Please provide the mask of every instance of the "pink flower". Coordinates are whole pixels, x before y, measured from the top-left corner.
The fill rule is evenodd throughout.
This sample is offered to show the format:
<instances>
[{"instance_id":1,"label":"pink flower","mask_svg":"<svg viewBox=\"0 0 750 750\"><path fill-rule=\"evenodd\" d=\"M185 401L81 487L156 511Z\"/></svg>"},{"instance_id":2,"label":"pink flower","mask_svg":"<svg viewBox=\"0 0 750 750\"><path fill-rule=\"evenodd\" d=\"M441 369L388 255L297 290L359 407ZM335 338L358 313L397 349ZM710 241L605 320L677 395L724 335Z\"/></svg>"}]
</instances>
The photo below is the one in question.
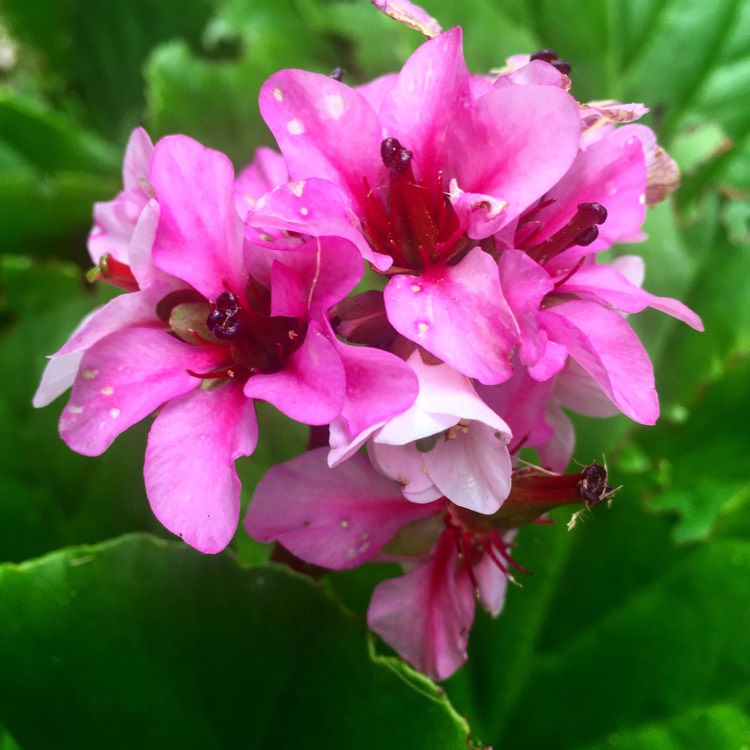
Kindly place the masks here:
<instances>
[{"instance_id":1,"label":"pink flower","mask_svg":"<svg viewBox=\"0 0 750 750\"><path fill-rule=\"evenodd\" d=\"M327 310L352 289L362 274L360 255L347 241L335 238L295 242L276 251L244 241L242 223L235 207L235 180L228 158L181 135L160 140L150 159L148 176L156 197L141 210L127 253L128 264L117 261L118 279L128 279L133 291L116 298L87 319L56 356L68 358L74 387L60 420L61 437L75 450L86 455L100 455L124 429L159 409L149 436L144 472L147 492L154 511L165 526L202 551L217 552L229 543L238 522L240 484L234 468L235 458L252 453L258 441L253 399L263 398L294 419L310 424L325 424L342 414L347 392L346 368L328 328ZM57 395L66 378L44 378L34 402L40 406Z\"/></svg>"},{"instance_id":2,"label":"pink flower","mask_svg":"<svg viewBox=\"0 0 750 750\"><path fill-rule=\"evenodd\" d=\"M400 334L420 345L463 374L486 383L500 383L512 374L508 360L516 342L508 330L495 259L476 245L509 224L561 179L577 155L581 126L577 103L563 88L536 84L493 87L489 81L470 75L462 57L460 29L453 29L425 43L407 62L398 76L385 79L376 91L363 93L325 76L294 70L278 72L262 87L260 108L277 140L297 188L283 187L266 196L248 216L248 221L317 235L334 234L351 239L379 272L393 276L384 293L388 319Z\"/></svg>"},{"instance_id":3,"label":"pink flower","mask_svg":"<svg viewBox=\"0 0 750 750\"><path fill-rule=\"evenodd\" d=\"M277 541L299 558L319 566L341 571L374 560L399 560L404 563L405 575L379 583L374 592L367 615L369 626L414 667L437 680L448 678L466 659L466 648L477 602L495 617L501 611L510 567L520 568L508 555L515 528L534 521L549 509L565 503L597 503L611 492L602 467L593 466L571 476L543 474L527 469L515 473L512 493L497 515L486 516L458 507L441 498L426 504L413 504L403 499L399 485L378 473L360 454L331 470L326 466L325 449L316 449L270 469L257 486L245 520L245 529L258 541Z\"/></svg>"}]
</instances>

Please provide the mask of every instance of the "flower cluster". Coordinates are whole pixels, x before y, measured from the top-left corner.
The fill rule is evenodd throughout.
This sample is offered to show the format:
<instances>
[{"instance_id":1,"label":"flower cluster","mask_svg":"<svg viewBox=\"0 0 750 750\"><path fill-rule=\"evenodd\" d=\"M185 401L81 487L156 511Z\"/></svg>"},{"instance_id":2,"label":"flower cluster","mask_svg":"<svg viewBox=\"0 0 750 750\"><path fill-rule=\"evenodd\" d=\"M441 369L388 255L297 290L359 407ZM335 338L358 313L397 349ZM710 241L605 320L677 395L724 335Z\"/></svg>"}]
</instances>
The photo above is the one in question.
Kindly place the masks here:
<instances>
[{"instance_id":1,"label":"flower cluster","mask_svg":"<svg viewBox=\"0 0 750 750\"><path fill-rule=\"evenodd\" d=\"M611 493L604 467L593 464L565 476L574 446L573 428L563 409L599 417L621 412L641 424L654 424L659 410L652 365L626 316L652 306L701 330L700 318L679 302L642 291L643 263L638 256L599 257L616 242L639 242L647 204L663 199L677 185L677 170L648 127L634 123L646 110L641 105L604 101L581 104L570 94L570 66L549 50L512 57L501 71L485 76L471 74L464 61L460 28L443 32L419 9L401 2L398 17L433 36L410 57L400 72L357 87L345 84L340 69L330 76L299 70L280 70L260 90L260 108L280 151L263 148L238 176L227 157L179 134L153 144L142 128L132 134L125 157L123 190L114 200L96 205L88 247L95 266L89 277L118 287L124 292L86 318L48 365L33 403L43 406L73 386L60 420L60 435L72 449L86 455L101 455L121 432L156 411L145 456L144 479L153 511L165 527L202 552L217 553L230 542L240 519L240 486L234 461L252 454L259 439L254 403L263 400L300 423L327 428L328 446L313 439L309 451L269 470L255 491L244 526L259 541L275 541L303 560L328 569L349 569L370 560L400 561L406 573L376 586L368 614L369 626L418 669L441 680L462 664L476 604L497 615L515 562L509 553L517 529L563 503L598 503ZM535 449L540 468L518 461L522 447Z\"/></svg>"}]
</instances>

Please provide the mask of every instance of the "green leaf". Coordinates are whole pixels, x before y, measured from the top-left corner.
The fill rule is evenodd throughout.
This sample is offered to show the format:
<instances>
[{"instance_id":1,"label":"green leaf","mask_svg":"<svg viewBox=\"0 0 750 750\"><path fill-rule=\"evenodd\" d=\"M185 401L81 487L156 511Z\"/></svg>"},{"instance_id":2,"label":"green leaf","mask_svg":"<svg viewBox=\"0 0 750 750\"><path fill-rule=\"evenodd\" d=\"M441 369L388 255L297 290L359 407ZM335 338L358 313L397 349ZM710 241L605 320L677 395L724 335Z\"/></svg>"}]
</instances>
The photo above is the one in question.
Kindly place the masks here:
<instances>
[{"instance_id":1,"label":"green leaf","mask_svg":"<svg viewBox=\"0 0 750 750\"><path fill-rule=\"evenodd\" d=\"M5 0L4 13L13 34L38 54L49 94L64 101L70 97L75 100L83 120L113 140L124 144L128 133L140 121L144 101L141 68L148 53L160 42L174 38L183 38L196 45L211 12L212 0L188 0L156 3L145 0Z\"/></svg>"},{"instance_id":2,"label":"green leaf","mask_svg":"<svg viewBox=\"0 0 750 750\"><path fill-rule=\"evenodd\" d=\"M686 750L704 750L708 748L746 748L750 742L750 717L744 712L731 705L718 705L709 707L688 710L684 713L668 719L626 731L613 733L606 741L587 746L585 750L672 750L677 747Z\"/></svg>"},{"instance_id":3,"label":"green leaf","mask_svg":"<svg viewBox=\"0 0 750 750\"><path fill-rule=\"evenodd\" d=\"M23 565L0 567L0 716L24 748L131 747L135 737L140 747L282 747L458 749L467 747L467 727L434 684L390 660L371 656L362 623L340 609L309 580L273 565L244 568L230 555L204 556L183 545L143 536L129 536L98 546L69 549Z\"/></svg>"},{"instance_id":4,"label":"green leaf","mask_svg":"<svg viewBox=\"0 0 750 750\"><path fill-rule=\"evenodd\" d=\"M663 480L646 502L650 510L679 513L679 520L673 531L675 542L686 542L707 538L723 506L735 496L747 491L747 446L750 442L750 428L745 420L736 421L737 413L750 413L750 394L747 387L750 376L750 356L732 365L727 373L703 393L693 408L689 409L682 424L664 424L658 432L645 433L640 443L649 460L651 473L655 476L657 466Z\"/></svg>"}]
</instances>

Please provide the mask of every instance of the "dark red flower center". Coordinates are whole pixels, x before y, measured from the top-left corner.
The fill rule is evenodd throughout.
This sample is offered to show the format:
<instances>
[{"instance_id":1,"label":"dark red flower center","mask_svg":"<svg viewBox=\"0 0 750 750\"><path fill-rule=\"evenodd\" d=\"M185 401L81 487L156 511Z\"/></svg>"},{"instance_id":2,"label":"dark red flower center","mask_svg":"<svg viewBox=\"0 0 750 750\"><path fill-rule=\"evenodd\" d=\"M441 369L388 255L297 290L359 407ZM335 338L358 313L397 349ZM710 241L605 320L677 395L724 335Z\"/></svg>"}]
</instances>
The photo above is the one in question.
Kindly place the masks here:
<instances>
[{"instance_id":1,"label":"dark red flower center","mask_svg":"<svg viewBox=\"0 0 750 750\"><path fill-rule=\"evenodd\" d=\"M444 188L442 170L432 178L415 179L412 166L413 154L395 138L386 138L381 145L381 159L388 172L388 182L382 189L371 188L365 178L365 217L363 223L364 233L374 250L393 258L393 266L387 273L418 272L431 265L455 263L469 250L470 242L460 228L460 223Z\"/></svg>"}]
</instances>

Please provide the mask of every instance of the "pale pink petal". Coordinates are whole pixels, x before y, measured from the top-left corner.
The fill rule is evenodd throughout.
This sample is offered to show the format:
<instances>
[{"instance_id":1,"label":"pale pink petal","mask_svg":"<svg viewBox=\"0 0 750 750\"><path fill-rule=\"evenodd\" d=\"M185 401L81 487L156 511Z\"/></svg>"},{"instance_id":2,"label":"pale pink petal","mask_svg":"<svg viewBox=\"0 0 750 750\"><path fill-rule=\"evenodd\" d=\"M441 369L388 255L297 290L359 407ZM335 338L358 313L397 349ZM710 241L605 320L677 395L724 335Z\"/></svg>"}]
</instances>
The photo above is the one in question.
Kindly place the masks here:
<instances>
[{"instance_id":1,"label":"pale pink petal","mask_svg":"<svg viewBox=\"0 0 750 750\"><path fill-rule=\"evenodd\" d=\"M466 570L463 566L457 571L458 562L455 541L450 533L442 533L431 560L403 576L381 582L375 589L368 611L368 625L381 638L421 672L437 680L445 679L458 669L467 658L466 650L469 632L473 623L475 607L474 593Z\"/></svg>"},{"instance_id":2,"label":"pale pink petal","mask_svg":"<svg viewBox=\"0 0 750 750\"><path fill-rule=\"evenodd\" d=\"M542 60L533 60L510 72L500 76L495 83L496 89L516 85L541 85L558 87L566 91L570 89L571 82L569 77L558 70L552 65Z\"/></svg>"},{"instance_id":3,"label":"pale pink petal","mask_svg":"<svg viewBox=\"0 0 750 750\"><path fill-rule=\"evenodd\" d=\"M554 398L563 406L575 412L588 416L603 418L614 416L618 413L618 409L612 402L601 390L594 379L578 364L574 360L570 359L563 370L555 380L554 389Z\"/></svg>"},{"instance_id":4,"label":"pale pink petal","mask_svg":"<svg viewBox=\"0 0 750 750\"><path fill-rule=\"evenodd\" d=\"M450 197L452 205L466 229L468 236L473 239L483 239L494 234L502 228L507 222L505 213L509 204L503 200L498 200L489 195L465 192L459 187L455 178L450 185Z\"/></svg>"},{"instance_id":5,"label":"pale pink petal","mask_svg":"<svg viewBox=\"0 0 750 750\"><path fill-rule=\"evenodd\" d=\"M329 423L339 415L343 406L346 385L344 368L334 346L315 323L310 322L304 342L284 363L284 368L277 373L252 375L247 381L244 388L245 397L266 400L291 418L306 424L320 425Z\"/></svg>"},{"instance_id":6,"label":"pale pink petal","mask_svg":"<svg viewBox=\"0 0 750 750\"><path fill-rule=\"evenodd\" d=\"M300 455L269 470L257 485L244 522L245 528L252 537L263 542L278 541L298 557L308 562L331 569L344 569L358 566L370 559L392 540L400 528L413 521L435 513L439 508L415 505L403 499L398 485L375 471L364 456L356 455L346 462L332 469L326 465L326 448L321 448Z\"/></svg>"},{"instance_id":7,"label":"pale pink petal","mask_svg":"<svg viewBox=\"0 0 750 750\"><path fill-rule=\"evenodd\" d=\"M377 184L376 176L382 169L380 158L380 145L383 137L376 113L363 97L355 90L327 76L300 70L283 70L272 76L262 87L259 102L262 115L275 137L288 165L290 177L298 182L311 176L333 181L345 188L349 196L361 210L364 197L363 177L367 177L373 185Z\"/></svg>"},{"instance_id":8,"label":"pale pink petal","mask_svg":"<svg viewBox=\"0 0 750 750\"><path fill-rule=\"evenodd\" d=\"M124 157L122 177L125 189L139 190L147 195L152 191L149 181L149 166L154 146L145 128L137 127L132 132L129 138Z\"/></svg>"},{"instance_id":9,"label":"pale pink petal","mask_svg":"<svg viewBox=\"0 0 750 750\"><path fill-rule=\"evenodd\" d=\"M457 149L462 153L469 145L460 124L468 119L472 104L469 72L463 58L461 29L456 27L421 45L404 64L395 84L384 98L380 114L384 133L399 140L404 147L413 153L413 167L416 178L434 179L440 169L447 169L447 177L453 177L454 173L450 166L452 155ZM472 184L461 188L473 189Z\"/></svg>"},{"instance_id":10,"label":"pale pink petal","mask_svg":"<svg viewBox=\"0 0 750 750\"><path fill-rule=\"evenodd\" d=\"M117 436L126 429L147 416L163 403L196 387L200 381L187 373L188 368L198 372L210 371L214 366L216 356L210 349L189 345L160 330L141 328L132 328L116 332L100 340L85 353L68 404L62 412L59 425L61 437L74 450L85 455L98 455L105 451Z\"/></svg>"},{"instance_id":11,"label":"pale pink petal","mask_svg":"<svg viewBox=\"0 0 750 750\"><path fill-rule=\"evenodd\" d=\"M399 483L404 497L412 503L420 504L431 503L441 498L443 494L435 485L427 473L424 461L424 455L417 449L413 443L406 445L391 445L378 442L371 438L368 443L368 454L372 463L382 474Z\"/></svg>"},{"instance_id":12,"label":"pale pink petal","mask_svg":"<svg viewBox=\"0 0 750 750\"><path fill-rule=\"evenodd\" d=\"M655 296L641 289L633 284L615 268L602 264L589 264L582 267L557 289L561 293L570 292L584 299L602 302L626 313L638 313L647 307L651 307L674 317L686 323L696 330L703 331L703 325L699 317L685 305L675 299Z\"/></svg>"},{"instance_id":13,"label":"pale pink petal","mask_svg":"<svg viewBox=\"0 0 750 750\"><path fill-rule=\"evenodd\" d=\"M167 136L156 145L151 163L150 175L162 211L153 249L153 261L162 271L189 283L209 300L214 301L227 287L242 298L246 282L243 264L243 228L234 206L234 172L231 162L224 154L207 148L187 136Z\"/></svg>"},{"instance_id":14,"label":"pale pink petal","mask_svg":"<svg viewBox=\"0 0 750 750\"><path fill-rule=\"evenodd\" d=\"M434 37L441 34L442 30L438 22L420 7L408 0L371 0L373 5L384 14L412 29L419 31L429 38Z\"/></svg>"},{"instance_id":15,"label":"pale pink petal","mask_svg":"<svg viewBox=\"0 0 750 750\"><path fill-rule=\"evenodd\" d=\"M33 406L37 408L47 406L73 385L77 373L84 353L81 349L67 354L52 356L49 360L42 375L40 383L32 399Z\"/></svg>"},{"instance_id":16,"label":"pale pink petal","mask_svg":"<svg viewBox=\"0 0 750 750\"><path fill-rule=\"evenodd\" d=\"M494 617L498 616L504 604L508 580L506 575L492 560L485 552L477 564L473 565L473 573L477 583L479 605Z\"/></svg>"},{"instance_id":17,"label":"pale pink petal","mask_svg":"<svg viewBox=\"0 0 750 750\"><path fill-rule=\"evenodd\" d=\"M465 426L460 425L448 433L448 439L438 441L433 449L421 455L429 477L443 495L456 505L484 514L495 513L509 494L511 482L511 462L505 435L480 422L471 422Z\"/></svg>"},{"instance_id":18,"label":"pale pink petal","mask_svg":"<svg viewBox=\"0 0 750 750\"><path fill-rule=\"evenodd\" d=\"M510 438L507 424L483 402L474 389L469 379L445 364L432 365L424 362L417 350L410 356L408 363L419 379L419 390L415 403L406 411L396 416L380 429L375 438L378 442L401 445L436 434L456 425L461 419L481 422Z\"/></svg>"},{"instance_id":19,"label":"pale pink petal","mask_svg":"<svg viewBox=\"0 0 750 750\"><path fill-rule=\"evenodd\" d=\"M489 195L509 204L503 215L507 224L553 186L567 171L577 155L580 126L577 104L573 98L561 89L548 86L525 85L498 89L482 97L476 102L471 134L467 138L464 148L454 150L455 169L452 173L462 190Z\"/></svg>"},{"instance_id":20,"label":"pale pink petal","mask_svg":"<svg viewBox=\"0 0 750 750\"><path fill-rule=\"evenodd\" d=\"M163 525L193 547L205 553L218 553L230 543L239 522L241 485L233 463L238 457L251 455L257 443L258 432L253 403L244 397L240 385L232 383L215 389L196 388L184 395L171 400L162 408L150 431L144 469L145 486L153 512Z\"/></svg>"},{"instance_id":21,"label":"pale pink petal","mask_svg":"<svg viewBox=\"0 0 750 750\"><path fill-rule=\"evenodd\" d=\"M499 383L513 375L509 360L516 341L506 327L497 263L479 248L473 248L461 262L454 266L429 267L421 277L402 275L393 276L385 290L384 296L388 318L396 330L408 339L420 345L465 375L487 384Z\"/></svg>"},{"instance_id":22,"label":"pale pink petal","mask_svg":"<svg viewBox=\"0 0 750 750\"><path fill-rule=\"evenodd\" d=\"M582 301L568 301L541 312L541 320L551 338L567 346L571 357L595 380L609 398L630 418L643 424L654 424L659 414L658 398L655 390L653 369L647 353L639 340L626 321L618 314L593 303Z\"/></svg>"}]
</instances>

